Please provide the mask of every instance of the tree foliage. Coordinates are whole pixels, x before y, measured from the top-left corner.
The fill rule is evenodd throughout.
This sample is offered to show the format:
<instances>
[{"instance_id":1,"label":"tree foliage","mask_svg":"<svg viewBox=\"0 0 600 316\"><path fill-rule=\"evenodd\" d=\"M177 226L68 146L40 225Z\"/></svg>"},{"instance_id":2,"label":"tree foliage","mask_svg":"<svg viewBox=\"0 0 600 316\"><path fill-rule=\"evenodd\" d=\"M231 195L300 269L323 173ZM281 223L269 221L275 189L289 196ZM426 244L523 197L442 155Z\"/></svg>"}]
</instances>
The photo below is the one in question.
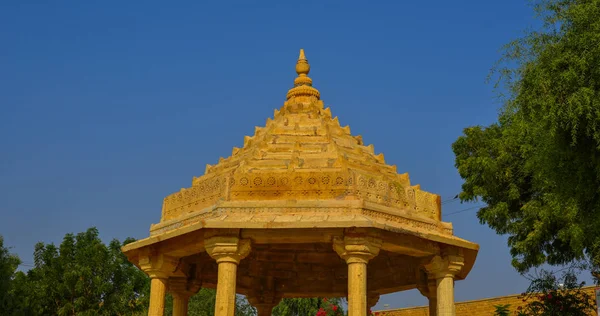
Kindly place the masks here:
<instances>
[{"instance_id":1,"label":"tree foliage","mask_svg":"<svg viewBox=\"0 0 600 316\"><path fill-rule=\"evenodd\" d=\"M517 315L522 316L586 316L596 312L595 299L596 298L582 290L584 283L577 282L577 275L571 270L567 271L561 278L557 278L556 275L548 271L542 270L539 276L533 279L526 293L522 295L523 300L527 303L523 306L519 307Z\"/></svg>"},{"instance_id":2,"label":"tree foliage","mask_svg":"<svg viewBox=\"0 0 600 316\"><path fill-rule=\"evenodd\" d=\"M499 79L497 88L505 94L504 103L497 122L487 127L477 126L467 128L453 145L459 175L465 180L460 197L462 201L481 200L487 204L476 213L480 222L488 225L500 234L507 234L514 265L521 273L545 263L559 265L581 260L590 260L596 269L600 264L600 0L538 0L533 6L544 24L540 30L530 32L505 47L505 54L495 69Z\"/></svg>"},{"instance_id":3,"label":"tree foliage","mask_svg":"<svg viewBox=\"0 0 600 316\"><path fill-rule=\"evenodd\" d=\"M148 302L149 283L147 277L127 260L120 250L122 244L115 239L107 246L101 241L95 227L84 232L76 235L67 234L60 245L38 243L35 247L34 255L35 267L26 273L19 272L14 281L14 291L20 293L16 308L12 311L12 315L130 315L145 308Z\"/></svg>"},{"instance_id":4,"label":"tree foliage","mask_svg":"<svg viewBox=\"0 0 600 316\"><path fill-rule=\"evenodd\" d=\"M15 273L21 261L16 255L10 253L10 249L4 246L4 240L2 236L0 236L0 311L7 310L11 310L14 308L15 296L14 283Z\"/></svg>"}]
</instances>

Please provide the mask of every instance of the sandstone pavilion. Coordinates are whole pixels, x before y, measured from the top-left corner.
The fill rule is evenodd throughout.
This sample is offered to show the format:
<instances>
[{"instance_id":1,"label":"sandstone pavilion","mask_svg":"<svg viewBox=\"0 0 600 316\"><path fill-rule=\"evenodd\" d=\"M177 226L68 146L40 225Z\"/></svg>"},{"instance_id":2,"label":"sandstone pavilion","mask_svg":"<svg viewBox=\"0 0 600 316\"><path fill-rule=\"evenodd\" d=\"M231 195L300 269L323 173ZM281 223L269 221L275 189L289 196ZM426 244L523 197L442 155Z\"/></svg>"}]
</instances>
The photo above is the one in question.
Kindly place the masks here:
<instances>
[{"instance_id":1,"label":"sandstone pavilion","mask_svg":"<svg viewBox=\"0 0 600 316\"><path fill-rule=\"evenodd\" d=\"M268 315L283 297L347 297L349 316L364 316L382 295L416 288L429 299L431 314L440 316L455 315L454 298L454 281L464 279L472 268L478 252L478 245L454 236L451 223L441 222L441 201L438 195L422 191L419 185L411 185L408 174L398 174L395 166L386 164L383 154L375 154L373 145L364 145L361 136L353 136L348 126L342 127L320 98L320 92L312 86L309 64L302 49L296 65L297 76L284 104L264 126L256 128L253 136L245 136L243 148L233 148L231 156L207 167L203 176L193 178L191 186L164 198L160 223L151 225L149 237L124 246L122 250L131 261L151 278L151 289L149 315L163 315L166 291L173 295L175 316L186 315L188 299L202 287L216 288L216 316L234 316L236 293L245 295L261 316Z\"/></svg>"}]
</instances>

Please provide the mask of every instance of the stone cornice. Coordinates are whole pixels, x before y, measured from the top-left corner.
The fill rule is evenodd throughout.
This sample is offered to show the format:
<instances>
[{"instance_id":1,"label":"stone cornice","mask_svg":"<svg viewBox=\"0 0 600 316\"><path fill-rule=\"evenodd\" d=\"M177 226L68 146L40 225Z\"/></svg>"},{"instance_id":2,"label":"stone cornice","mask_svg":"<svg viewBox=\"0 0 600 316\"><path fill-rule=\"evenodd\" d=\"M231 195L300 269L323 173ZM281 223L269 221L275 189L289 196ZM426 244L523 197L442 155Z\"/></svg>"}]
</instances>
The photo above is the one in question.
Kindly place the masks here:
<instances>
[{"instance_id":1,"label":"stone cornice","mask_svg":"<svg viewBox=\"0 0 600 316\"><path fill-rule=\"evenodd\" d=\"M442 235L452 235L452 227L451 223L440 222L423 217L416 216L408 212L391 208L366 201L358 200L326 201L314 201L259 201L237 202L221 202L203 210L194 212L179 218L157 224L151 226L151 236L157 235L209 219L218 218L222 221L237 221L238 216L228 217L229 214L241 213L245 216L252 215L258 216L263 215L284 216L292 212L297 214L304 212L321 214L325 216L331 213L340 212L351 214L363 215L388 223L389 227L400 226L397 228L423 230ZM240 229L249 224L240 223ZM253 221L257 224L261 221ZM327 221L321 221L324 225Z\"/></svg>"}]
</instances>

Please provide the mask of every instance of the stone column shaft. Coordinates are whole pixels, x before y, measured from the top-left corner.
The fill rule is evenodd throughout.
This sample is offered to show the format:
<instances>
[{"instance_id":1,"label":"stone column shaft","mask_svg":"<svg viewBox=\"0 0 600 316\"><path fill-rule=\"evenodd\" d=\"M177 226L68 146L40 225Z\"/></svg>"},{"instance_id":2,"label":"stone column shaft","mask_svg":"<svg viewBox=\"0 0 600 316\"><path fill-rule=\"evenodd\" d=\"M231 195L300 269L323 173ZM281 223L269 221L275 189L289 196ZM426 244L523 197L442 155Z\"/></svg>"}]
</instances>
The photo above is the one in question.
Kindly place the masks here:
<instances>
[{"instance_id":1,"label":"stone column shaft","mask_svg":"<svg viewBox=\"0 0 600 316\"><path fill-rule=\"evenodd\" d=\"M333 248L348 265L348 316L366 316L368 307L367 304L367 265L370 259L378 255L382 240L365 235L352 234L354 236L346 236L343 238L334 238Z\"/></svg>"},{"instance_id":2,"label":"stone column shaft","mask_svg":"<svg viewBox=\"0 0 600 316\"><path fill-rule=\"evenodd\" d=\"M185 295L173 294L173 316L187 316L188 312L189 295Z\"/></svg>"},{"instance_id":3,"label":"stone column shaft","mask_svg":"<svg viewBox=\"0 0 600 316\"><path fill-rule=\"evenodd\" d=\"M442 316L455 316L454 290L454 280L453 275L447 275L436 280L437 286L437 315Z\"/></svg>"},{"instance_id":4,"label":"stone column shaft","mask_svg":"<svg viewBox=\"0 0 600 316\"><path fill-rule=\"evenodd\" d=\"M146 249L142 256L140 256L139 262L140 268L151 278L151 284L150 299L148 313L149 316L164 316L164 311L165 298L168 276L176 270L178 263L178 259L158 253L153 253L151 249Z\"/></svg>"},{"instance_id":5,"label":"stone column shaft","mask_svg":"<svg viewBox=\"0 0 600 316\"><path fill-rule=\"evenodd\" d=\"M435 280L436 288L434 295L432 288L430 291L430 296L436 295L435 299L437 307L433 315L440 316L456 316L454 297L454 278L456 274L460 272L464 264L464 258L456 255L448 255L443 257L439 256L435 256L425 267L428 273L430 280ZM432 312L431 307L433 303L430 298L430 316Z\"/></svg>"},{"instance_id":6,"label":"stone column shaft","mask_svg":"<svg viewBox=\"0 0 600 316\"><path fill-rule=\"evenodd\" d=\"M215 236L205 240L206 249L208 253L218 263L218 277L216 295L215 312L215 316L234 316L235 310L236 284L237 268L240 261L248 255L250 251L250 240L242 240L235 236Z\"/></svg>"},{"instance_id":7,"label":"stone column shaft","mask_svg":"<svg viewBox=\"0 0 600 316\"><path fill-rule=\"evenodd\" d=\"M368 310L367 303L367 262L354 262L348 264L348 316L357 316L362 315Z\"/></svg>"},{"instance_id":8,"label":"stone column shaft","mask_svg":"<svg viewBox=\"0 0 600 316\"><path fill-rule=\"evenodd\" d=\"M166 278L159 278L155 277L151 279L151 285L150 300L149 305L148 316L164 316L164 309L166 289L166 282L167 282Z\"/></svg>"},{"instance_id":9,"label":"stone column shaft","mask_svg":"<svg viewBox=\"0 0 600 316\"><path fill-rule=\"evenodd\" d=\"M235 312L236 283L237 269L237 264L232 262L220 262L218 265L218 281L216 295L216 303L215 316L233 316Z\"/></svg>"}]
</instances>

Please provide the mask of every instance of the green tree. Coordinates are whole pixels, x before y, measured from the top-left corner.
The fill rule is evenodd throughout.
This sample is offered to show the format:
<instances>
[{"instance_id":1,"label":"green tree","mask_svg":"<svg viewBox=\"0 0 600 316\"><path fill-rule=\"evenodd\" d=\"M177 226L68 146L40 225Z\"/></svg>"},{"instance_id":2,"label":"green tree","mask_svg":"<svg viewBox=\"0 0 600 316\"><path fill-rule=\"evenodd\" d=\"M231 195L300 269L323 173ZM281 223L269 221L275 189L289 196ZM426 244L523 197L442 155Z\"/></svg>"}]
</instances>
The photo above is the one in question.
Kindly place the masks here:
<instances>
[{"instance_id":1,"label":"green tree","mask_svg":"<svg viewBox=\"0 0 600 316\"><path fill-rule=\"evenodd\" d=\"M15 298L15 293L13 283L14 278L16 277L15 272L21 262L18 256L10 253L9 248L4 246L4 239L0 234L0 311L11 311L15 308L14 304Z\"/></svg>"},{"instance_id":2,"label":"green tree","mask_svg":"<svg viewBox=\"0 0 600 316\"><path fill-rule=\"evenodd\" d=\"M213 316L215 311L216 291L215 289L203 288L189 299L188 306L188 316ZM236 305L235 316L252 316L256 314L254 309L243 296L236 296ZM172 315L173 302L172 301L172 297L169 293L166 297L165 306L165 315L168 316Z\"/></svg>"},{"instance_id":3,"label":"green tree","mask_svg":"<svg viewBox=\"0 0 600 316\"><path fill-rule=\"evenodd\" d=\"M523 300L527 305L518 308L518 316L586 316L596 312L595 297L594 297L582 290L584 283L578 283L576 272L569 270L561 278L557 278L556 275L548 271L542 270L538 277L533 278L527 292L522 295Z\"/></svg>"},{"instance_id":4,"label":"green tree","mask_svg":"<svg viewBox=\"0 0 600 316\"><path fill-rule=\"evenodd\" d=\"M34 315L128 315L144 309L148 301L149 282L146 276L129 262L120 250L121 244L118 240L111 241L107 247L100 239L97 229L91 228L77 235L67 234L60 245L38 243L35 247L34 255L35 267L24 274L17 275L15 282L15 290L24 295L20 302L20 312L14 314ZM129 238L125 243L133 241Z\"/></svg>"},{"instance_id":5,"label":"green tree","mask_svg":"<svg viewBox=\"0 0 600 316\"><path fill-rule=\"evenodd\" d=\"M498 233L507 235L514 266L522 273L541 264L562 265L581 260L590 260L594 270L600 266L600 0L537 0L533 6L543 22L542 27L507 45L504 56L495 69L499 79L497 87L504 95L504 103L497 122L487 127L477 126L467 128L453 145L458 171L464 182L460 196L462 201L482 200L487 205L478 211L477 215L481 223L488 225Z\"/></svg>"}]
</instances>

